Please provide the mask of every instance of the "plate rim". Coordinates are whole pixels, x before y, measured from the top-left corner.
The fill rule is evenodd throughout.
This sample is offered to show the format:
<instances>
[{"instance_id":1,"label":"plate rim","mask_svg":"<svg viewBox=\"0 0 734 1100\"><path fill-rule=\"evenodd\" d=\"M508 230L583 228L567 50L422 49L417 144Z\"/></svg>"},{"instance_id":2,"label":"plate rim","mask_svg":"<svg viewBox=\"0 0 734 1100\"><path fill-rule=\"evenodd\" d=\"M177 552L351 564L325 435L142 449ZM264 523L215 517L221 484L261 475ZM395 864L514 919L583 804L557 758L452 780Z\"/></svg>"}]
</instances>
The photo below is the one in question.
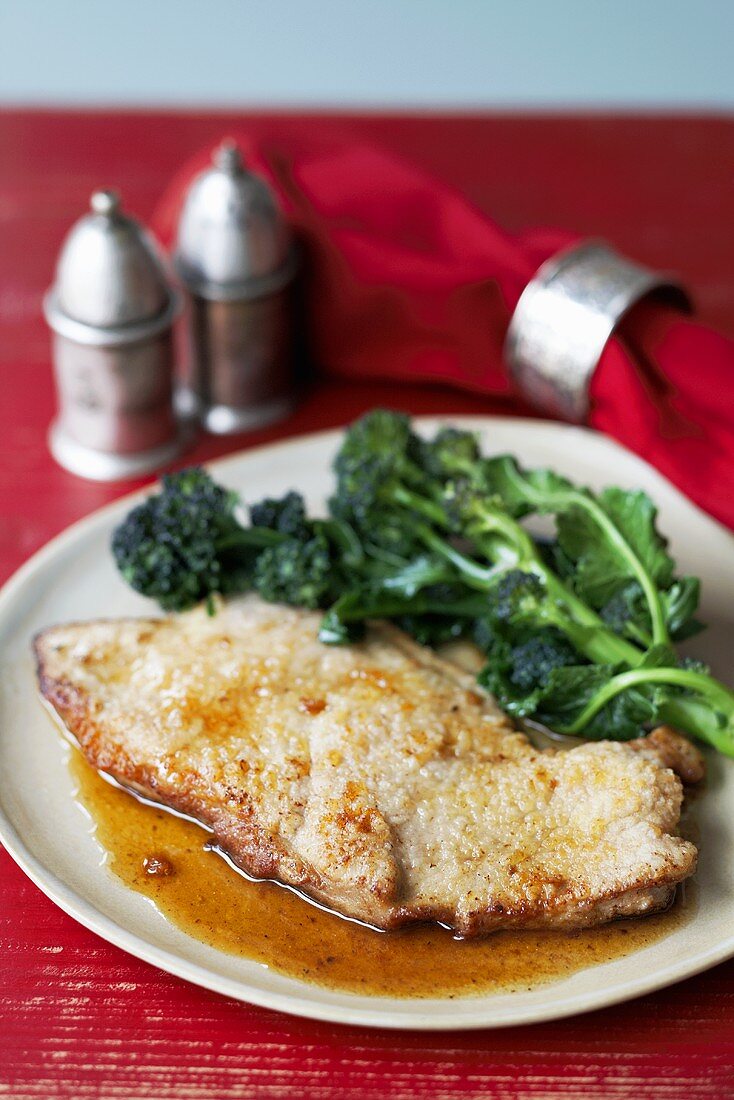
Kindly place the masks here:
<instances>
[{"instance_id":1,"label":"plate rim","mask_svg":"<svg viewBox=\"0 0 734 1100\"><path fill-rule=\"evenodd\" d=\"M342 994L364 1004L336 1005L309 999L300 1000L297 993L270 991L249 984L246 979L230 979L163 947L157 946L100 911L28 850L2 805L2 779L0 775L0 841L14 861L45 895L76 922L129 954L193 984L246 1003L320 1021L393 1030L450 1031L503 1028L552 1021L630 1001L693 976L734 956L734 935L691 957L682 967L675 962L649 976L625 980L612 987L569 995L545 1004L496 1010L489 1019L482 1015L482 1005L491 1006L493 995L431 1000L432 1005L445 1001L444 1015L421 1011L422 998L393 999L389 1008L381 1007L383 999L356 994ZM7 579L0 589L0 621L27 583L67 546L104 525L108 518L147 497L157 478L142 487L121 496L75 521L45 543ZM641 463L705 522L731 539L730 532L681 493L668 479L643 459L604 434L588 428L545 419L450 413L415 417L418 428L445 422L473 424L478 428L498 423L532 433L547 431L586 436ZM255 455L338 438L344 425L240 449L201 465L215 472ZM464 1018L459 1010L464 1005L477 1011ZM319 986L293 979L313 993Z\"/></svg>"}]
</instances>

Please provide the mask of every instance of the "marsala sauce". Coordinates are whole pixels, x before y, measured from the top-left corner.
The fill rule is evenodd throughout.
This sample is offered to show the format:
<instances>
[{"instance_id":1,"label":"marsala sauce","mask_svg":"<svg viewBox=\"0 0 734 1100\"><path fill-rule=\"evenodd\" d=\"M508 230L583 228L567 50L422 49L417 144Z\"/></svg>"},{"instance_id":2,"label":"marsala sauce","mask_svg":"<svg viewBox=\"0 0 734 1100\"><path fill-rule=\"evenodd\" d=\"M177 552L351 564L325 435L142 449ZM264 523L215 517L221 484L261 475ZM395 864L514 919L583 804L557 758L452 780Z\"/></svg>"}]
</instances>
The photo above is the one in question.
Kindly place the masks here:
<instances>
[{"instance_id":1,"label":"marsala sauce","mask_svg":"<svg viewBox=\"0 0 734 1100\"><path fill-rule=\"evenodd\" d=\"M77 749L71 749L70 768L77 787L76 797L96 822L95 838L109 856L107 865L128 886L152 899L161 912L183 931L217 949L263 963L287 975L349 992L404 997L447 997L523 989L564 977L583 968L624 956L649 945L680 926L692 914L691 892L665 913L578 932L498 932L480 940L458 941L443 927L426 925L384 934L325 911L275 883L251 881L231 867L218 853L206 847L210 835L198 825L144 802L108 782L89 766Z\"/></svg>"}]
</instances>

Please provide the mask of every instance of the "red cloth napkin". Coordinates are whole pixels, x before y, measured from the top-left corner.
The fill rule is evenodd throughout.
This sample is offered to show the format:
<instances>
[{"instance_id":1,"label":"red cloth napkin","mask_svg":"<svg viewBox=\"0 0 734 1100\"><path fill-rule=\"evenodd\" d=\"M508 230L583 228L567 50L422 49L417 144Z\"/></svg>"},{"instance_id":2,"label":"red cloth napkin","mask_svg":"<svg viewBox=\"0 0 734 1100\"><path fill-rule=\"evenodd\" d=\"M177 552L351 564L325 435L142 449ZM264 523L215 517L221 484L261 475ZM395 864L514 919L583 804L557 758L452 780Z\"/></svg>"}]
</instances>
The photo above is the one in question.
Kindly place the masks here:
<instances>
[{"instance_id":1,"label":"red cloth napkin","mask_svg":"<svg viewBox=\"0 0 734 1100\"><path fill-rule=\"evenodd\" d=\"M250 168L270 178L296 228L304 249L306 310L311 355L320 368L334 375L448 383L480 392L504 394L514 389L501 354L507 327L520 293L542 262L575 240L570 234L550 229L531 229L515 237L503 231L448 184L377 148L362 144L336 144L318 147L296 131L290 137L255 147L246 137L236 136ZM653 464L700 506L734 529L734 343L671 309L652 302L640 303L607 345L592 382L591 425L611 435ZM154 227L166 244L171 245L185 187L211 161L208 149L184 168L166 193L154 220Z\"/></svg>"}]
</instances>

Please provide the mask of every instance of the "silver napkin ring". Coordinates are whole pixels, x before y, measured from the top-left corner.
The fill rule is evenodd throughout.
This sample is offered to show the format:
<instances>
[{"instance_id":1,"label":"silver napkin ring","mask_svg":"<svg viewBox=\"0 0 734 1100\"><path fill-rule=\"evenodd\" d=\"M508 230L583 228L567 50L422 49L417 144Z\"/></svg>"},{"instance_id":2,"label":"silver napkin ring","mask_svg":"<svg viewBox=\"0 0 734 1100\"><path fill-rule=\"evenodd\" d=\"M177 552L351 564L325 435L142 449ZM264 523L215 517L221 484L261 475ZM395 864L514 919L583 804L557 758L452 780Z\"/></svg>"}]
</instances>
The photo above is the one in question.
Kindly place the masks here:
<instances>
[{"instance_id":1,"label":"silver napkin ring","mask_svg":"<svg viewBox=\"0 0 734 1100\"><path fill-rule=\"evenodd\" d=\"M687 312L693 308L688 294L674 279L632 262L602 242L586 242L551 258L541 266L520 297L509 326L504 352L511 376L525 397L548 413L582 423L588 415L590 382L607 341L623 317L636 302L654 291Z\"/></svg>"}]
</instances>

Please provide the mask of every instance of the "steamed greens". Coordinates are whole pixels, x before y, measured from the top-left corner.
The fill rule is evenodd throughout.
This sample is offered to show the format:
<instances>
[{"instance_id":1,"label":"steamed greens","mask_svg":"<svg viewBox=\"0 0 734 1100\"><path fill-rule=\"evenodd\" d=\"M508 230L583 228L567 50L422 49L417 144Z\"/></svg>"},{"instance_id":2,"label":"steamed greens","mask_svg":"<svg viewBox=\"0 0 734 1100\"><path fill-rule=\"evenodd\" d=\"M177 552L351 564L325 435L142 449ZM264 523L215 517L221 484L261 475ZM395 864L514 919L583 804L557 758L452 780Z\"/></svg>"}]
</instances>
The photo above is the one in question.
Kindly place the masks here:
<instances>
[{"instance_id":1,"label":"steamed greens","mask_svg":"<svg viewBox=\"0 0 734 1100\"><path fill-rule=\"evenodd\" d=\"M424 644L437 645L460 636L473 640L488 658L479 678L510 715L538 721L559 732L629 740L655 724L668 723L734 756L734 695L701 665L678 658L674 644L702 629L695 617L699 593L698 579L677 574L665 540L656 529L656 509L644 492L609 488L595 494L548 470L524 470L512 456L484 457L473 434L446 427L429 441L414 434L408 416L376 409L348 428L334 464L335 486L327 519L310 518L298 492L251 506L249 524L240 521L238 499L197 468L164 478L162 491L134 509L114 534L112 550L121 572L130 585L168 610L182 610L213 595L255 590L266 600L325 610L319 637L330 645L358 639L367 619L390 618ZM525 522L533 516L550 516L555 531L549 539L533 536Z\"/></svg>"}]
</instances>

